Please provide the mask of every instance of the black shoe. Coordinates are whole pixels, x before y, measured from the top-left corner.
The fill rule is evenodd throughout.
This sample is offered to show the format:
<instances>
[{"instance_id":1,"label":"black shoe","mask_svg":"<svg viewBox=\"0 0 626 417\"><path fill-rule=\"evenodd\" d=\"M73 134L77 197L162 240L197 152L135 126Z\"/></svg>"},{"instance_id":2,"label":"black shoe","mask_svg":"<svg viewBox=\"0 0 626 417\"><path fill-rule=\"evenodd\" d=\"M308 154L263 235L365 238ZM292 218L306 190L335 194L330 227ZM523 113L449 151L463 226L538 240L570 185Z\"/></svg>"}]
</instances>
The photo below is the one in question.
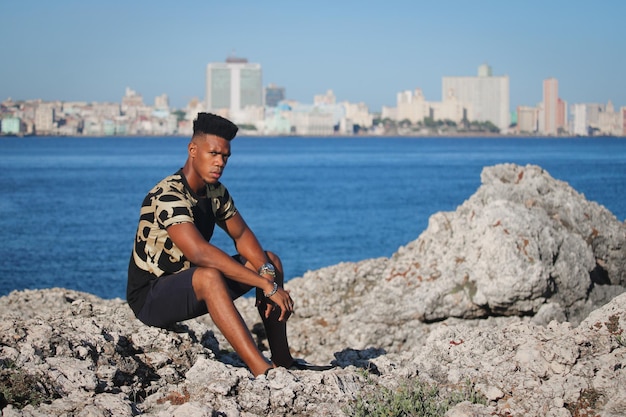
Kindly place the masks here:
<instances>
[{"instance_id":1,"label":"black shoe","mask_svg":"<svg viewBox=\"0 0 626 417\"><path fill-rule=\"evenodd\" d=\"M287 368L290 370L298 370L321 371L327 371L335 367L331 365L314 365L307 362L302 359L297 359Z\"/></svg>"}]
</instances>

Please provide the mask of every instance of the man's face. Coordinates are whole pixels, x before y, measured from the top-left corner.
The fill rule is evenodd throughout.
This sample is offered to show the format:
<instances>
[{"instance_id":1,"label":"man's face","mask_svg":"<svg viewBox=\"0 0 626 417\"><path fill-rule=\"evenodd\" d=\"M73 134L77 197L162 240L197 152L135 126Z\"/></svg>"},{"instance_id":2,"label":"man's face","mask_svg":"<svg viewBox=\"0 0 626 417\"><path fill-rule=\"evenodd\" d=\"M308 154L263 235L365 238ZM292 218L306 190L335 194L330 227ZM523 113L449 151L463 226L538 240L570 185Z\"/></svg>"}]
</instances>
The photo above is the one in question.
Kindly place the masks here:
<instances>
[{"instance_id":1,"label":"man's face","mask_svg":"<svg viewBox=\"0 0 626 417\"><path fill-rule=\"evenodd\" d=\"M221 176L230 155L230 142L222 138L215 135L203 134L193 138L189 146L189 155L192 160L192 165L195 171L206 184L213 184L217 182Z\"/></svg>"}]
</instances>

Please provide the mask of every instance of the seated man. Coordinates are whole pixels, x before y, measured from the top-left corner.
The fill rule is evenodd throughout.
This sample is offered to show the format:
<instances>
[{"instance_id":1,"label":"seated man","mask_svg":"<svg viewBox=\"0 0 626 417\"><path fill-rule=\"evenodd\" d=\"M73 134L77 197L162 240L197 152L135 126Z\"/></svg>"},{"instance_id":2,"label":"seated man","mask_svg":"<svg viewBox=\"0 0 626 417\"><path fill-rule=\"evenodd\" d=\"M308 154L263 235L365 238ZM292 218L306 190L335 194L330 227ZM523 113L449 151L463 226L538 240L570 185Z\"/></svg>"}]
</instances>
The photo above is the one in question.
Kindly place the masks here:
<instances>
[{"instance_id":1,"label":"seated man","mask_svg":"<svg viewBox=\"0 0 626 417\"><path fill-rule=\"evenodd\" d=\"M229 144L239 130L233 123L219 116L200 112L194 123L194 132L188 147L188 157L182 169L160 181L147 195L142 204L137 232L128 271L127 300L137 318L147 325L165 328L175 323L209 313L216 325L253 374L258 376L277 366L299 369L325 369L294 360L289 349L286 331L286 322L294 310L294 302L289 293L283 289L283 268L280 260L275 254L265 251L236 208L228 191L219 181L231 153ZM260 352L233 301L253 288L257 288L257 304L266 332L271 352L271 364ZM232 257L210 243L215 224L221 227L234 241L238 255Z\"/></svg>"}]
</instances>

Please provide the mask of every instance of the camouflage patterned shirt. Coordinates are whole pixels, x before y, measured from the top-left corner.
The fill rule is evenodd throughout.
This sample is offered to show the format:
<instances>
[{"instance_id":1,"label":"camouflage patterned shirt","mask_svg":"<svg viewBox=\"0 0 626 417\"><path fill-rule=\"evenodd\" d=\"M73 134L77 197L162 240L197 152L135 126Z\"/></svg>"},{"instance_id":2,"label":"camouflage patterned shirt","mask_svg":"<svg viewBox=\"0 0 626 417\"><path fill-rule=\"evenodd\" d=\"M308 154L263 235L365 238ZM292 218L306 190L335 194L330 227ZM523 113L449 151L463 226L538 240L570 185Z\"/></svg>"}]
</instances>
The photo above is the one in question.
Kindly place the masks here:
<instances>
[{"instance_id":1,"label":"camouflage patterned shirt","mask_svg":"<svg viewBox=\"0 0 626 417\"><path fill-rule=\"evenodd\" d=\"M181 170L175 174L164 178L145 196L140 212L140 217L129 267L127 299L131 305L136 302L143 303L150 281L164 275L173 274L188 269L192 266L180 250L172 241L167 232L168 226L187 222L194 223L204 238L209 241L213 233L216 222L223 222L237 213L234 203L227 189L220 183L207 185L206 197L201 197L191 190Z\"/></svg>"}]
</instances>

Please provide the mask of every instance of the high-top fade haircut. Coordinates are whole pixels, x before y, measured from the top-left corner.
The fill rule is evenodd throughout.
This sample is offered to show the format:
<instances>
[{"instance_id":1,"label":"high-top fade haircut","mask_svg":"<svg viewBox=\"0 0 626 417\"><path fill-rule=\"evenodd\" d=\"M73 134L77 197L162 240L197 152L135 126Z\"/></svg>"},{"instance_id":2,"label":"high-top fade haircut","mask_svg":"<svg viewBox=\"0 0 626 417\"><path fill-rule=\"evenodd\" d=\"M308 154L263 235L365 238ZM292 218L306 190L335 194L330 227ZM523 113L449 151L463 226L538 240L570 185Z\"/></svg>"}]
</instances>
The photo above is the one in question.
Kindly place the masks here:
<instances>
[{"instance_id":1,"label":"high-top fade haircut","mask_svg":"<svg viewBox=\"0 0 626 417\"><path fill-rule=\"evenodd\" d=\"M193 126L193 136L204 134L216 135L230 142L236 135L238 128L234 123L220 116L210 113L200 112L194 121Z\"/></svg>"}]
</instances>

